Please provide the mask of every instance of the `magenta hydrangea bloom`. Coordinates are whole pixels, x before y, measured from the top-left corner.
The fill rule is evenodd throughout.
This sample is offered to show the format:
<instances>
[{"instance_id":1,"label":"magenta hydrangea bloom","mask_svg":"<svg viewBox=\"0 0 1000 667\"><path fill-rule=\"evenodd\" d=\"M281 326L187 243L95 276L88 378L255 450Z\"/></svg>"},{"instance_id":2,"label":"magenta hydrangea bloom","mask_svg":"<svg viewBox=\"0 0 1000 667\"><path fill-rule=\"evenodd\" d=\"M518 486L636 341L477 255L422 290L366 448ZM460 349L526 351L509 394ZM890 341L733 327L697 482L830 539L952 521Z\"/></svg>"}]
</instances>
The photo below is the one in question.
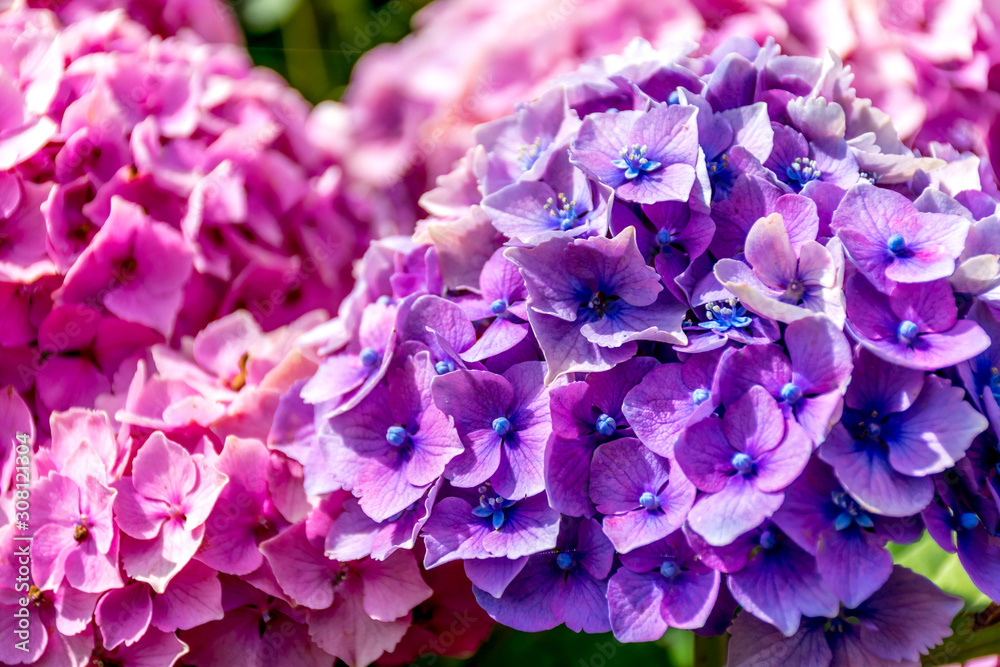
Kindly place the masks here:
<instances>
[{"instance_id":1,"label":"magenta hydrangea bloom","mask_svg":"<svg viewBox=\"0 0 1000 667\"><path fill-rule=\"evenodd\" d=\"M122 558L127 573L135 579L149 584L158 593L163 593L168 583L188 563L200 546L205 533L205 523L228 480L226 476L207 464L203 456L192 456L180 445L169 440L160 432L155 432L145 443L132 461L132 476L123 478L116 486L115 515L118 526L127 537L123 537Z\"/></svg>"}]
</instances>

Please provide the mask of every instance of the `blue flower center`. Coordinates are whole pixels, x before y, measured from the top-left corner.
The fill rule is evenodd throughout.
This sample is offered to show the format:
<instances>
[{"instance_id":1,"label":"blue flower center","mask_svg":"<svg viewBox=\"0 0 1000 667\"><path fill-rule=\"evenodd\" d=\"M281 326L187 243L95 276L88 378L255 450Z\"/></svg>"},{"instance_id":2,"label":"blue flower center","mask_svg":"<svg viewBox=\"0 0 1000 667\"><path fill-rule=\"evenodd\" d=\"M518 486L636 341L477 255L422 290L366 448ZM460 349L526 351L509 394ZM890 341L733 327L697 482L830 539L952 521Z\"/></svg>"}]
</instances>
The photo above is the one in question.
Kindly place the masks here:
<instances>
[{"instance_id":1,"label":"blue flower center","mask_svg":"<svg viewBox=\"0 0 1000 667\"><path fill-rule=\"evenodd\" d=\"M871 172L863 171L859 171L859 182L866 182L873 185L877 182L877 176Z\"/></svg>"},{"instance_id":2,"label":"blue flower center","mask_svg":"<svg viewBox=\"0 0 1000 667\"><path fill-rule=\"evenodd\" d=\"M871 518L857 503L854 499L845 492L841 491L834 491L831 495L832 502L841 511L834 520L834 526L836 530L841 531L846 529L855 524L863 528L873 528L873 522Z\"/></svg>"},{"instance_id":3,"label":"blue flower center","mask_svg":"<svg viewBox=\"0 0 1000 667\"><path fill-rule=\"evenodd\" d=\"M566 552L562 552L557 555L556 560L557 565L560 569L564 570L568 570L573 564L574 560L571 554Z\"/></svg>"},{"instance_id":4,"label":"blue flower center","mask_svg":"<svg viewBox=\"0 0 1000 667\"><path fill-rule=\"evenodd\" d=\"M491 312L497 315L504 313L507 309L509 304L505 298L498 298L491 304L490 308Z\"/></svg>"},{"instance_id":5,"label":"blue flower center","mask_svg":"<svg viewBox=\"0 0 1000 667\"><path fill-rule=\"evenodd\" d=\"M913 321L905 320L898 325L897 334L902 341L906 343L911 343L916 338L919 333L918 327Z\"/></svg>"},{"instance_id":6,"label":"blue flower center","mask_svg":"<svg viewBox=\"0 0 1000 667\"><path fill-rule=\"evenodd\" d=\"M446 374L455 370L455 365L453 361L449 360L444 360L436 362L435 366L435 370L438 375L442 375Z\"/></svg>"},{"instance_id":7,"label":"blue flower center","mask_svg":"<svg viewBox=\"0 0 1000 667\"><path fill-rule=\"evenodd\" d=\"M385 438L387 442L394 447L401 447L406 443L409 438L409 435L403 426L390 426L387 430Z\"/></svg>"},{"instance_id":8,"label":"blue flower center","mask_svg":"<svg viewBox=\"0 0 1000 667\"><path fill-rule=\"evenodd\" d=\"M376 366L379 361L379 355L372 347L365 347L360 351L359 356L361 361L364 366L370 368Z\"/></svg>"},{"instance_id":9,"label":"blue flower center","mask_svg":"<svg viewBox=\"0 0 1000 667\"><path fill-rule=\"evenodd\" d=\"M578 212L576 200L567 200L565 193L558 193L556 203L550 196L543 208L558 224L559 230L566 231L573 228L577 224L580 213Z\"/></svg>"},{"instance_id":10,"label":"blue flower center","mask_svg":"<svg viewBox=\"0 0 1000 667\"><path fill-rule=\"evenodd\" d=\"M532 168L542 152L541 143L541 138L537 137L533 143L522 146L518 151L518 165L522 171L526 171Z\"/></svg>"},{"instance_id":11,"label":"blue flower center","mask_svg":"<svg viewBox=\"0 0 1000 667\"><path fill-rule=\"evenodd\" d=\"M633 180L642 174L656 170L662 165L659 161L646 159L647 145L633 144L630 148L626 146L621 149L619 153L621 157L612 161L612 165L619 169L623 170L625 178L629 180Z\"/></svg>"},{"instance_id":12,"label":"blue flower center","mask_svg":"<svg viewBox=\"0 0 1000 667\"><path fill-rule=\"evenodd\" d=\"M988 386L996 399L1000 400L1000 368L993 366L989 368L990 376L987 382Z\"/></svg>"},{"instance_id":13,"label":"blue flower center","mask_svg":"<svg viewBox=\"0 0 1000 667\"><path fill-rule=\"evenodd\" d=\"M580 314L585 318L601 319L612 309L612 305L620 298L616 296L606 296L603 292L599 291L592 294L587 301L581 303L580 309L586 312Z\"/></svg>"},{"instance_id":14,"label":"blue flower center","mask_svg":"<svg viewBox=\"0 0 1000 667\"><path fill-rule=\"evenodd\" d=\"M904 253L906 249L906 244L902 235L898 233L894 233L889 238L887 242L887 247L890 253L896 256L898 256Z\"/></svg>"},{"instance_id":15,"label":"blue flower center","mask_svg":"<svg viewBox=\"0 0 1000 667\"><path fill-rule=\"evenodd\" d=\"M512 425L508 418L504 416L500 416L493 420L492 427L497 436L503 437L508 434L512 429Z\"/></svg>"},{"instance_id":16,"label":"blue flower center","mask_svg":"<svg viewBox=\"0 0 1000 667\"><path fill-rule=\"evenodd\" d=\"M727 153L722 153L713 160L708 161L707 166L708 175L717 195L724 195L729 193L732 189L736 179L737 174L735 170L730 168Z\"/></svg>"},{"instance_id":17,"label":"blue flower center","mask_svg":"<svg viewBox=\"0 0 1000 667\"><path fill-rule=\"evenodd\" d=\"M617 427L616 419L606 414L602 413L597 419L595 423L595 429L597 433L605 437L613 435Z\"/></svg>"},{"instance_id":18,"label":"blue flower center","mask_svg":"<svg viewBox=\"0 0 1000 667\"><path fill-rule=\"evenodd\" d=\"M692 399L695 404L700 404L704 402L709 399L711 394L707 389L701 388L696 388L692 393Z\"/></svg>"},{"instance_id":19,"label":"blue flower center","mask_svg":"<svg viewBox=\"0 0 1000 667\"><path fill-rule=\"evenodd\" d=\"M680 570L675 561L668 559L661 564L660 573L665 579L671 579L679 574Z\"/></svg>"},{"instance_id":20,"label":"blue flower center","mask_svg":"<svg viewBox=\"0 0 1000 667\"><path fill-rule=\"evenodd\" d=\"M380 305L385 306L390 305L392 299L387 295L382 295L377 298L376 302Z\"/></svg>"},{"instance_id":21,"label":"blue flower center","mask_svg":"<svg viewBox=\"0 0 1000 667\"><path fill-rule=\"evenodd\" d=\"M738 329L748 327L752 322L752 318L747 315L745 310L736 298L730 298L722 302L713 302L705 305L705 313L706 321L699 323L699 327L716 331L722 333L734 328Z\"/></svg>"},{"instance_id":22,"label":"blue flower center","mask_svg":"<svg viewBox=\"0 0 1000 667\"><path fill-rule=\"evenodd\" d=\"M774 533L768 530L764 530L759 537L759 544L763 550L769 550L773 549L777 546L778 540Z\"/></svg>"},{"instance_id":23,"label":"blue flower center","mask_svg":"<svg viewBox=\"0 0 1000 667\"><path fill-rule=\"evenodd\" d=\"M743 452L737 452L732 456L731 463L732 467L740 474L745 475L751 472L754 467L753 459L747 454Z\"/></svg>"},{"instance_id":24,"label":"blue flower center","mask_svg":"<svg viewBox=\"0 0 1000 667\"><path fill-rule=\"evenodd\" d=\"M642 493L639 499L639 502L642 508L648 511L652 511L659 508L659 503L656 495L651 492L647 491Z\"/></svg>"},{"instance_id":25,"label":"blue flower center","mask_svg":"<svg viewBox=\"0 0 1000 667\"><path fill-rule=\"evenodd\" d=\"M508 500L494 493L489 485L485 485L478 488L480 494L479 505L472 510L473 515L486 519L491 519L492 526L494 530L499 530L504 524L506 520L506 513L510 507L514 505L515 501Z\"/></svg>"},{"instance_id":26,"label":"blue flower center","mask_svg":"<svg viewBox=\"0 0 1000 667\"><path fill-rule=\"evenodd\" d=\"M800 188L812 181L818 180L822 175L815 160L798 156L786 170L786 174L790 183L796 185Z\"/></svg>"},{"instance_id":27,"label":"blue flower center","mask_svg":"<svg viewBox=\"0 0 1000 667\"><path fill-rule=\"evenodd\" d=\"M676 105L680 103L680 98L679 93L676 89L669 94L667 101L668 105Z\"/></svg>"},{"instance_id":28,"label":"blue flower center","mask_svg":"<svg viewBox=\"0 0 1000 667\"><path fill-rule=\"evenodd\" d=\"M802 391L796 384L789 382L782 387L780 391L780 395L783 400L791 404L796 404L802 397Z\"/></svg>"},{"instance_id":29,"label":"blue flower center","mask_svg":"<svg viewBox=\"0 0 1000 667\"><path fill-rule=\"evenodd\" d=\"M672 239L672 235L669 231L664 229L659 231L656 236L657 241L660 246L665 246L671 243Z\"/></svg>"},{"instance_id":30,"label":"blue flower center","mask_svg":"<svg viewBox=\"0 0 1000 667\"><path fill-rule=\"evenodd\" d=\"M975 513L969 512L965 512L960 515L959 520L959 524L963 530L971 530L979 524L979 518Z\"/></svg>"}]
</instances>

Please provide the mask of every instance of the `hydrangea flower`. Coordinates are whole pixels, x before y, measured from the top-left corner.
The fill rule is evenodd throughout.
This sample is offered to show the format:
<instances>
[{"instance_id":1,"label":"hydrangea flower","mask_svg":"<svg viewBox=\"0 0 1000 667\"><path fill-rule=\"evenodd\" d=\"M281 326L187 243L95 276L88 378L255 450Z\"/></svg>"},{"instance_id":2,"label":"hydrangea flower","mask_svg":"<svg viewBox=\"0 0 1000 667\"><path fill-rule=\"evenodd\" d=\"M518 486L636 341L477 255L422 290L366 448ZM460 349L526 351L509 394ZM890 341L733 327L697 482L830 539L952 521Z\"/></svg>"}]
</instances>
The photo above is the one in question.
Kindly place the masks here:
<instances>
[{"instance_id":1,"label":"hydrangea flower","mask_svg":"<svg viewBox=\"0 0 1000 667\"><path fill-rule=\"evenodd\" d=\"M694 486L706 493L697 500L688 517L689 526L710 544L720 546L729 544L742 534L759 525L779 508L784 499L783 491L804 469L812 450L810 439L797 423L786 420L776 402L763 388L754 387L726 411L722 419L706 419L689 426L675 447L675 458Z\"/></svg>"},{"instance_id":2,"label":"hydrangea flower","mask_svg":"<svg viewBox=\"0 0 1000 667\"><path fill-rule=\"evenodd\" d=\"M590 176L613 188L618 198L650 205L659 201L685 201L695 181L695 165L698 155L698 128L695 118L697 108L674 105L659 105L647 110L623 111L616 114L602 114L585 118L571 149L571 160Z\"/></svg>"}]
</instances>

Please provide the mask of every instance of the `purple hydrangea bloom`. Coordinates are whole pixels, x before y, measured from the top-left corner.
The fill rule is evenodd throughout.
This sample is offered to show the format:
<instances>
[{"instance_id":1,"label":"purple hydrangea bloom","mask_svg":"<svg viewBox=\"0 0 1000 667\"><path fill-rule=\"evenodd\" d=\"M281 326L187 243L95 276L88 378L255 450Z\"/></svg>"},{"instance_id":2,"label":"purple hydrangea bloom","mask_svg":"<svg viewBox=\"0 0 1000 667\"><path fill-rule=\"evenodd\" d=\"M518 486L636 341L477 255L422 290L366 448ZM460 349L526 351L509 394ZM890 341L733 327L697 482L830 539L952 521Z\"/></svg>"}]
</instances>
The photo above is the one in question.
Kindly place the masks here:
<instances>
[{"instance_id":1,"label":"purple hydrangea bloom","mask_svg":"<svg viewBox=\"0 0 1000 667\"><path fill-rule=\"evenodd\" d=\"M745 258L749 265L734 259L720 259L714 267L715 276L748 310L762 316L783 322L792 322L807 316L812 312L824 313L841 326L845 318L843 295L840 289L843 262L838 243L832 250L813 240L806 240L797 247L792 246L789 234L780 215L773 214L756 222L747 235L745 246Z\"/></svg>"},{"instance_id":2,"label":"purple hydrangea bloom","mask_svg":"<svg viewBox=\"0 0 1000 667\"><path fill-rule=\"evenodd\" d=\"M881 587L892 573L892 556L884 547L891 540L902 543L918 538L922 527L917 521L894 521L866 511L844 490L829 467L817 459L813 459L804 472L786 491L785 502L772 519L797 545L816 557L817 566L824 583L849 608L856 607Z\"/></svg>"},{"instance_id":3,"label":"purple hydrangea bloom","mask_svg":"<svg viewBox=\"0 0 1000 667\"><path fill-rule=\"evenodd\" d=\"M613 564L614 548L593 519L564 519L554 547L529 557L523 568L498 598L475 586L476 599L492 618L504 624L523 631L542 631L564 623L572 630L596 633L610 630L607 595L608 578Z\"/></svg>"},{"instance_id":4,"label":"purple hydrangea bloom","mask_svg":"<svg viewBox=\"0 0 1000 667\"><path fill-rule=\"evenodd\" d=\"M611 625L617 639L624 642L655 641L662 637L668 628L702 628L714 608L720 585L720 572L704 563L689 545L683 532L679 531L670 536L621 556L623 566L610 579L607 592Z\"/></svg>"},{"instance_id":5,"label":"purple hydrangea bloom","mask_svg":"<svg viewBox=\"0 0 1000 667\"><path fill-rule=\"evenodd\" d=\"M764 165L773 172L776 177L798 193L810 183L818 181L846 188L853 186L858 182L859 172L857 160L844 139L835 137L821 137L809 142L803 135L794 129L777 123L772 123L774 134L773 148Z\"/></svg>"},{"instance_id":6,"label":"purple hydrangea bloom","mask_svg":"<svg viewBox=\"0 0 1000 667\"><path fill-rule=\"evenodd\" d=\"M697 108L692 106L658 105L646 111L624 111L613 114L592 114L585 119L572 145L571 160L590 176L615 189L616 196L627 201L650 204L660 201L686 201L695 181L695 166L698 156Z\"/></svg>"},{"instance_id":7,"label":"purple hydrangea bloom","mask_svg":"<svg viewBox=\"0 0 1000 667\"><path fill-rule=\"evenodd\" d=\"M962 607L962 600L944 593L927 579L897 565L887 583L876 593L857 607L843 610L834 620L823 618L804 621L797 632L788 638L778 630L746 613L739 614L731 629L733 637L729 649L729 666L734 667L779 667L790 664L806 667L829 667L858 664L918 664L921 654L951 634L950 620Z\"/></svg>"},{"instance_id":8,"label":"purple hydrangea bloom","mask_svg":"<svg viewBox=\"0 0 1000 667\"><path fill-rule=\"evenodd\" d=\"M527 244L538 244L550 238L562 236L571 237L606 233L612 192L609 186L592 182L582 171L570 164L568 151L562 148L551 159L540 180L519 180L484 198L481 204L496 228L508 237Z\"/></svg>"},{"instance_id":9,"label":"purple hydrangea bloom","mask_svg":"<svg viewBox=\"0 0 1000 667\"><path fill-rule=\"evenodd\" d=\"M479 488L478 500L469 492L440 499L433 509L430 518L424 526L423 533L426 550L424 566L429 568L457 559L490 558L499 556L513 559L554 548L559 530L559 514L550 508L543 494L516 501L504 498L496 493L490 485L486 484Z\"/></svg>"},{"instance_id":10,"label":"purple hydrangea bloom","mask_svg":"<svg viewBox=\"0 0 1000 667\"><path fill-rule=\"evenodd\" d=\"M754 385L763 386L778 402L786 417L797 421L816 444L822 443L840 412L844 391L851 378L852 358L850 345L838 326L825 316L815 316L794 321L786 327L784 341L788 351L788 357L776 345L751 345L738 350L727 350L723 355L718 375L719 390L723 404L732 404Z\"/></svg>"},{"instance_id":11,"label":"purple hydrangea bloom","mask_svg":"<svg viewBox=\"0 0 1000 667\"><path fill-rule=\"evenodd\" d=\"M528 296L524 283L516 266L505 257L501 248L484 264L479 279L481 300L462 303L471 320L494 318L472 346L461 353L462 360L469 362L482 361L507 351L514 347L528 336L526 300Z\"/></svg>"},{"instance_id":12,"label":"purple hydrangea bloom","mask_svg":"<svg viewBox=\"0 0 1000 667\"><path fill-rule=\"evenodd\" d=\"M511 366L501 375L475 370L457 370L435 378L431 384L431 394L438 409L452 417L465 449L448 464L445 474L456 487L476 487L489 479L497 493L509 500L518 500L544 491L543 463L546 444L552 431L552 425L549 413L549 396L544 384L545 366L542 362L525 362Z\"/></svg>"},{"instance_id":13,"label":"purple hydrangea bloom","mask_svg":"<svg viewBox=\"0 0 1000 667\"><path fill-rule=\"evenodd\" d=\"M632 435L630 421L625 416L623 402L629 391L658 365L651 357L635 357L608 371L590 374L583 380L552 387L549 392L552 423L552 434L546 449L544 470L546 491L550 505L563 515L592 517L596 511L590 496L590 477L592 457L598 446L611 440Z\"/></svg>"},{"instance_id":14,"label":"purple hydrangea bloom","mask_svg":"<svg viewBox=\"0 0 1000 667\"><path fill-rule=\"evenodd\" d=\"M762 387L752 387L744 397L728 408L722 419L706 419L689 426L675 446L675 457L687 476L703 494L696 502L688 517L690 527L711 545L720 546L729 544L742 534L758 526L779 508L784 498L783 491L803 470L813 449L808 434L796 423L785 419L776 401Z\"/></svg>"},{"instance_id":15,"label":"purple hydrangea bloom","mask_svg":"<svg viewBox=\"0 0 1000 667\"><path fill-rule=\"evenodd\" d=\"M835 212L831 225L860 271L881 291L888 293L895 282L928 282L951 275L955 269L955 261L961 254L971 222L961 216L920 212L911 201L900 193L863 183L850 189Z\"/></svg>"},{"instance_id":16,"label":"purple hydrangea bloom","mask_svg":"<svg viewBox=\"0 0 1000 667\"><path fill-rule=\"evenodd\" d=\"M581 240L552 239L534 248L510 248L505 255L520 268L529 292L529 320L548 363L547 383L568 372L605 370L633 356L637 340L654 340L682 344L686 339L680 327L685 307L664 290L654 269L646 265L636 245L634 230L630 227L611 239L597 237Z\"/></svg>"},{"instance_id":17,"label":"purple hydrangea bloom","mask_svg":"<svg viewBox=\"0 0 1000 667\"><path fill-rule=\"evenodd\" d=\"M635 438L622 438L602 445L596 450L591 463L590 494L598 512L604 515L602 526L618 553L626 553L665 537L677 530L684 522L694 502L696 490L677 465L651 451Z\"/></svg>"},{"instance_id":18,"label":"purple hydrangea bloom","mask_svg":"<svg viewBox=\"0 0 1000 667\"><path fill-rule=\"evenodd\" d=\"M637 244L643 256L652 261L666 288L680 300L686 300L687 296L677 279L683 276L693 261L705 252L715 231L715 225L710 216L698 210L694 201L690 203L673 201L641 206L642 215L637 217L627 205L618 202L612 209L611 231L615 235L627 226L635 228Z\"/></svg>"},{"instance_id":19,"label":"purple hydrangea bloom","mask_svg":"<svg viewBox=\"0 0 1000 667\"><path fill-rule=\"evenodd\" d=\"M897 284L888 295L878 292L862 275L856 274L848 280L846 285L848 329L857 340L879 357L904 367L931 371L954 365L978 355L990 346L990 339L980 326L972 321L959 318L954 296L947 280L915 284Z\"/></svg>"},{"instance_id":20,"label":"purple hydrangea bloom","mask_svg":"<svg viewBox=\"0 0 1000 667\"><path fill-rule=\"evenodd\" d=\"M622 410L639 439L652 451L664 457L673 457L676 443L688 426L711 415L720 404L719 390L715 382L720 353L707 353L692 356L683 363L667 363L656 368L646 375L639 384L626 395Z\"/></svg>"},{"instance_id":21,"label":"purple hydrangea bloom","mask_svg":"<svg viewBox=\"0 0 1000 667\"><path fill-rule=\"evenodd\" d=\"M375 520L382 521L407 508L423 496L426 491L443 473L448 462L464 450L459 437L447 416L434 406L431 395L431 382L436 376L428 351L401 360L388 374L385 383L375 389L351 411L332 418L321 438L332 469L359 498L362 509Z\"/></svg>"},{"instance_id":22,"label":"purple hydrangea bloom","mask_svg":"<svg viewBox=\"0 0 1000 667\"><path fill-rule=\"evenodd\" d=\"M900 517L917 513L930 503L934 494L934 485L930 475L944 471L962 457L976 436L988 427L987 419L964 400L965 392L943 378L890 364L861 349L855 360L855 372L846 393L844 414L818 451L821 459L832 466L839 481L864 508L884 515Z\"/></svg>"},{"instance_id":23,"label":"purple hydrangea bloom","mask_svg":"<svg viewBox=\"0 0 1000 667\"><path fill-rule=\"evenodd\" d=\"M708 565L727 574L728 587L734 598L744 610L774 626L787 636L792 635L798 628L803 617L834 617L840 608L837 597L822 579L818 571L816 559L787 536L770 520L740 536L731 544L720 547L709 546L697 535L690 536L692 545Z\"/></svg>"}]
</instances>

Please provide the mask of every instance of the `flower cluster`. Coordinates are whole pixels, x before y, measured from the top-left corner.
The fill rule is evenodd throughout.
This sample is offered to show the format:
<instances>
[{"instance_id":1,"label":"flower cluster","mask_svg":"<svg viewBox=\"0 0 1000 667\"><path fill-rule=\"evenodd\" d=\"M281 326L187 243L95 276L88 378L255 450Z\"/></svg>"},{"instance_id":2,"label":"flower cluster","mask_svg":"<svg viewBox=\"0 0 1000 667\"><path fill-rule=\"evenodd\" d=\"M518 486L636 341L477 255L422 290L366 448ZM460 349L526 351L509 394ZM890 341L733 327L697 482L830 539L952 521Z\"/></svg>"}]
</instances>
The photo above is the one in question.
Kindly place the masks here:
<instances>
[{"instance_id":1,"label":"flower cluster","mask_svg":"<svg viewBox=\"0 0 1000 667\"><path fill-rule=\"evenodd\" d=\"M944 142L1000 163L1000 101L995 75L1000 64L1000 5L990 0L853 0L841 2L749 2L745 0L677 0L667 3L637 3L626 0L513 0L500 3L487 0L440 0L416 15L416 32L396 46L376 49L361 59L345 98L353 113L355 147L346 168L384 199L402 225L422 217L416 201L470 147L473 126L505 116L515 103L538 96L553 77L567 73L593 57L620 51L636 35L662 48L682 40L697 41L706 54L731 36L774 37L787 54L820 57L831 48L853 66L859 93L890 114L902 140L913 142L926 152L947 149L931 142ZM426 198L421 203L428 211L435 201Z\"/></svg>"},{"instance_id":2,"label":"flower cluster","mask_svg":"<svg viewBox=\"0 0 1000 667\"><path fill-rule=\"evenodd\" d=\"M302 466L266 445L282 394L317 370L300 336L325 318L316 312L267 334L242 310L218 320L176 350L164 345L153 346L149 367L141 360L120 403L95 410L76 408L51 414L49 438L36 432L29 406L9 387L0 397L0 433L26 433L32 443L30 511L24 524L13 522L13 484L4 480L4 525L0 527L4 577L0 585L0 607L11 636L22 596L28 598L30 626L26 652L7 641L0 648L1 663L57 665L112 664L124 667L216 666L281 664L321 667L339 657L353 664L368 664L387 651L382 664L404 664L427 652L449 655L467 655L485 638L493 623L478 607L459 563L422 576L415 553L381 551L379 560L363 557L367 536L364 524L351 525L349 511L358 504L344 491L318 498L305 495ZM33 535L30 576L19 589L14 540L29 526ZM334 523L344 540L340 561L328 558L328 537ZM13 466L13 448L4 447L3 470Z\"/></svg>"},{"instance_id":3,"label":"flower cluster","mask_svg":"<svg viewBox=\"0 0 1000 667\"><path fill-rule=\"evenodd\" d=\"M273 73L253 68L247 54L237 46L207 41L186 27L177 36L159 37L121 10L95 11L94 3L58 3L59 14L18 3L0 14L0 86L5 110L0 121L0 329L0 385L12 385L29 398L45 429L52 411L94 406L101 395L123 392L136 363L153 343L176 342L229 312L246 308L269 330L321 306L332 312L349 289L351 264L367 242L368 229L356 216L365 209L346 195L331 135L340 112L335 106L313 109ZM135 15L161 18L160 33L191 24L219 39L208 26L228 15L214 3L174 1L126 4Z\"/></svg>"},{"instance_id":4,"label":"flower cluster","mask_svg":"<svg viewBox=\"0 0 1000 667\"><path fill-rule=\"evenodd\" d=\"M506 117L475 128L476 145L428 197L446 214L422 220L413 236L376 241L362 260L354 290L336 318L302 335L320 356L316 372L293 383L278 407L268 443L302 465L305 491L324 498L352 495L331 513L324 554L335 561L392 559L416 549L429 573L461 561L480 605L497 622L522 630L612 631L622 641L656 641L669 627L732 634L729 665L910 664L952 632L948 624L963 604L920 575L895 564L887 544L915 542L927 530L989 597L1000 601L1000 448L1000 364L998 200L986 192L975 156L952 161L913 152L900 142L888 116L854 94L851 71L831 52L823 60L782 55L775 43L733 38L704 57L680 46L667 54L638 39L620 56L596 59Z\"/></svg>"}]
</instances>

